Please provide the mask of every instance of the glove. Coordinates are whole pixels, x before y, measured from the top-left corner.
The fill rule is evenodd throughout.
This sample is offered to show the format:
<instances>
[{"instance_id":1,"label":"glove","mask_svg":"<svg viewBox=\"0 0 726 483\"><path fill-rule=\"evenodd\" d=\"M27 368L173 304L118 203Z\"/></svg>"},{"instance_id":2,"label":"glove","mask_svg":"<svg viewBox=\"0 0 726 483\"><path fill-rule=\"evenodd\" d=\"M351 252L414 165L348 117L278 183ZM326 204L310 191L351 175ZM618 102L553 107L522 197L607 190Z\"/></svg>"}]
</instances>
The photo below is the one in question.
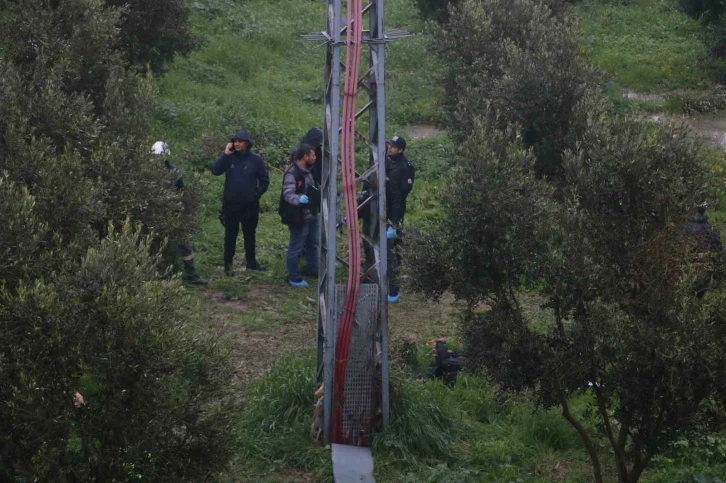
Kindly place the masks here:
<instances>
[{"instance_id":1,"label":"glove","mask_svg":"<svg viewBox=\"0 0 726 483\"><path fill-rule=\"evenodd\" d=\"M300 204L306 204L310 201L309 200L308 196L303 194L304 195L300 195L299 200Z\"/></svg>"},{"instance_id":2,"label":"glove","mask_svg":"<svg viewBox=\"0 0 726 483\"><path fill-rule=\"evenodd\" d=\"M225 216L222 210L219 210L218 215L219 220L223 227L224 225L225 227Z\"/></svg>"},{"instance_id":3,"label":"glove","mask_svg":"<svg viewBox=\"0 0 726 483\"><path fill-rule=\"evenodd\" d=\"M395 238L396 234L396 229L393 227L388 227L386 234L387 235L387 239L391 239Z\"/></svg>"}]
</instances>

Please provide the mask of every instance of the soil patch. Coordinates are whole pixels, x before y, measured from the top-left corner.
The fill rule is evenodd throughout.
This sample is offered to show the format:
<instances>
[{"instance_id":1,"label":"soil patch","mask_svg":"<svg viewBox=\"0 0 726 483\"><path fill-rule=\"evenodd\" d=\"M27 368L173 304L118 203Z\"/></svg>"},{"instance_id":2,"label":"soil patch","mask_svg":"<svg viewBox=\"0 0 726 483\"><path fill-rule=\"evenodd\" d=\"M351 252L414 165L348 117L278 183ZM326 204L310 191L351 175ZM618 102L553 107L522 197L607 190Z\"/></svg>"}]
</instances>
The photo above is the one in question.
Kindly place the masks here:
<instances>
[{"instance_id":1,"label":"soil patch","mask_svg":"<svg viewBox=\"0 0 726 483\"><path fill-rule=\"evenodd\" d=\"M429 125L410 125L403 128L410 140L418 140L423 139L440 134L445 134L445 131L440 129L435 126Z\"/></svg>"}]
</instances>

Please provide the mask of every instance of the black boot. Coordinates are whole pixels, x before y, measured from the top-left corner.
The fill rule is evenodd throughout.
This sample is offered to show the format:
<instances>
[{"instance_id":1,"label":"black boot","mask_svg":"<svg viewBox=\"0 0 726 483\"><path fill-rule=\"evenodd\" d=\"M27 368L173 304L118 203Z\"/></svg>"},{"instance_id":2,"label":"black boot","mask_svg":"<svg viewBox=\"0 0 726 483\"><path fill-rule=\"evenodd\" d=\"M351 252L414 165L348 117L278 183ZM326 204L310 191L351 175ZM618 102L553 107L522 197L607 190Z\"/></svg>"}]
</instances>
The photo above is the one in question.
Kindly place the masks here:
<instances>
[{"instance_id":1,"label":"black boot","mask_svg":"<svg viewBox=\"0 0 726 483\"><path fill-rule=\"evenodd\" d=\"M261 271L265 271L266 267L258 262L257 261L253 261L253 262L248 261L246 267L249 270Z\"/></svg>"},{"instance_id":2,"label":"black boot","mask_svg":"<svg viewBox=\"0 0 726 483\"><path fill-rule=\"evenodd\" d=\"M193 259L191 260L184 260L185 275L185 279L196 285L207 285L208 281L204 279L196 272Z\"/></svg>"}]
</instances>

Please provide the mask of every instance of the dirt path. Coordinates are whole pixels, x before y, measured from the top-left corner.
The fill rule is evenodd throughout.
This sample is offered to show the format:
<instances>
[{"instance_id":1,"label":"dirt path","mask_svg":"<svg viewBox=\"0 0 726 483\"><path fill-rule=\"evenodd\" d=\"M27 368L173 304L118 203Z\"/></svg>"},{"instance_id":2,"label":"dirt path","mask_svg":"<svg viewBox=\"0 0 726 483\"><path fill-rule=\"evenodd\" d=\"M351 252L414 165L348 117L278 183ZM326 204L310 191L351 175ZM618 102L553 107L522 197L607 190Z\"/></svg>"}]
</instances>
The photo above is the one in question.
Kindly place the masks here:
<instances>
[{"instance_id":1,"label":"dirt path","mask_svg":"<svg viewBox=\"0 0 726 483\"><path fill-rule=\"evenodd\" d=\"M407 136L409 140L418 140L441 134L445 134L446 132L440 129L435 126L429 125L417 124L419 125L413 125L405 126L403 129Z\"/></svg>"},{"instance_id":2,"label":"dirt path","mask_svg":"<svg viewBox=\"0 0 726 483\"><path fill-rule=\"evenodd\" d=\"M231 342L237 364L237 382L244 388L261 376L277 361L290 354L300 354L306 350L315 348L315 320L311 300L305 297L301 300L285 300L289 295L282 293L279 287L262 284L252 288L243 296L232 300L218 292L209 291L205 295L209 303L211 325Z\"/></svg>"},{"instance_id":3,"label":"dirt path","mask_svg":"<svg viewBox=\"0 0 726 483\"><path fill-rule=\"evenodd\" d=\"M685 122L690 126L695 135L716 146L726 149L726 112L697 114L695 115L686 115L663 112L658 112L648 116L652 121L660 123L671 122ZM689 94L692 91L682 90L677 90L665 92L644 94L628 90L624 90L622 97L629 100L648 104L661 105L666 101L669 96L681 96Z\"/></svg>"},{"instance_id":4,"label":"dirt path","mask_svg":"<svg viewBox=\"0 0 726 483\"><path fill-rule=\"evenodd\" d=\"M294 291L285 287L262 284L252 288L243 296L232 299L212 290L203 293L208 305L210 324L231 342L237 364L237 382L244 388L264 374L275 362L288 355L293 355L316 349L316 309L311 289L307 289L305 293ZM389 306L389 331L392 353L403 343L425 344L425 340L437 337L456 337L453 300L446 299L439 303L433 303L420 296L404 294L400 303Z\"/></svg>"},{"instance_id":5,"label":"dirt path","mask_svg":"<svg viewBox=\"0 0 726 483\"><path fill-rule=\"evenodd\" d=\"M695 135L716 146L726 149L726 113L706 114L702 114L694 116L689 116L664 113L658 113L650 116L650 119L660 123L672 121L678 122L683 121L689 125Z\"/></svg>"}]
</instances>

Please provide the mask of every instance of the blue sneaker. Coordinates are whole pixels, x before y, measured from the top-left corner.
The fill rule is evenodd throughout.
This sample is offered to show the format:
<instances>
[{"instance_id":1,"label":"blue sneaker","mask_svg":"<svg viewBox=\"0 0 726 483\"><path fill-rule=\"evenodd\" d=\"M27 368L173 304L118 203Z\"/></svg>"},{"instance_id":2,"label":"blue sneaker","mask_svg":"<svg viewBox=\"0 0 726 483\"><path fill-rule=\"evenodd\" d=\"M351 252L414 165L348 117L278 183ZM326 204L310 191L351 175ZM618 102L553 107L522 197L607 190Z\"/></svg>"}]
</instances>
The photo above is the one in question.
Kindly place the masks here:
<instances>
[{"instance_id":1,"label":"blue sneaker","mask_svg":"<svg viewBox=\"0 0 726 483\"><path fill-rule=\"evenodd\" d=\"M389 294L388 297L388 303L397 303L399 300L401 296L400 292L394 295Z\"/></svg>"},{"instance_id":2,"label":"blue sneaker","mask_svg":"<svg viewBox=\"0 0 726 483\"><path fill-rule=\"evenodd\" d=\"M288 278L288 281L291 286L296 287L307 287L309 283L300 277L295 278L297 279Z\"/></svg>"}]
</instances>

